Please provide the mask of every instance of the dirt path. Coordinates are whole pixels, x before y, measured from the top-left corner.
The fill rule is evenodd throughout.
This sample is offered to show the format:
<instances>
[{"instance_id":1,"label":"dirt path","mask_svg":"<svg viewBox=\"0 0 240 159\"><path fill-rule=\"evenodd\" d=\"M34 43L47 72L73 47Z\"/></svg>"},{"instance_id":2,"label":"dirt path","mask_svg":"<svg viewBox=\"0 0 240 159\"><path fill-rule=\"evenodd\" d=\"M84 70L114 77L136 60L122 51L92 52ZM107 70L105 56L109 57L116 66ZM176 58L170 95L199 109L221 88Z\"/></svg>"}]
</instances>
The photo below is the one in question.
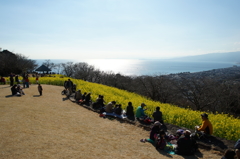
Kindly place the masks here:
<instances>
[{"instance_id":1,"label":"dirt path","mask_svg":"<svg viewBox=\"0 0 240 159\"><path fill-rule=\"evenodd\" d=\"M153 159L157 158L166 159L172 158L181 159L185 158L190 159L201 158L208 159L215 158L217 159L221 157L209 151L202 150L194 156L185 157L176 155L169 155L162 151L158 152L151 144L138 142L142 138L147 138L149 133L141 128L125 123L120 123L119 121L100 118L97 113L88 110L70 101L61 95L62 87L47 85L43 85L43 96L38 96L37 85L32 85L28 88L24 89L26 95L21 97L12 97L9 85L0 85L0 159L27 159L50 158L59 159L64 158L68 159L71 158L82 159L101 158L110 159L114 158Z\"/></svg>"}]
</instances>

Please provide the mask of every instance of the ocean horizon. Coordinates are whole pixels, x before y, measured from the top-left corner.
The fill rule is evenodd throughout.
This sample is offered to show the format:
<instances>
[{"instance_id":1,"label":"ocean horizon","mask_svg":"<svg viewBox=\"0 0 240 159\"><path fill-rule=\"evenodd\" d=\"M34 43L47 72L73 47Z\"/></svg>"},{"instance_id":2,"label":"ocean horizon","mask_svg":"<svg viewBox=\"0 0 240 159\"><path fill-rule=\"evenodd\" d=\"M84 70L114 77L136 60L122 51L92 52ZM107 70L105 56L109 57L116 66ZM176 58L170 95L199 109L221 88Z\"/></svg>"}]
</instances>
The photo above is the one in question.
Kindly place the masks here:
<instances>
[{"instance_id":1,"label":"ocean horizon","mask_svg":"<svg viewBox=\"0 0 240 159\"><path fill-rule=\"evenodd\" d=\"M186 61L166 59L158 59L154 60L142 59L88 59L76 60L68 59L70 60L64 59L50 59L50 61L56 64L58 63L75 62L73 63L81 62L85 62L95 67L95 69L99 69L100 71L118 73L125 75L134 76L134 75L138 76L143 75L154 75L173 74L185 72L190 72L190 73L206 71L216 69L233 67L234 65L236 66L240 66L240 64L235 62L224 62L218 61L220 62L212 61ZM34 59L36 60L38 65L40 66L46 60L40 59ZM53 72L57 73L57 71L53 69Z\"/></svg>"}]
</instances>

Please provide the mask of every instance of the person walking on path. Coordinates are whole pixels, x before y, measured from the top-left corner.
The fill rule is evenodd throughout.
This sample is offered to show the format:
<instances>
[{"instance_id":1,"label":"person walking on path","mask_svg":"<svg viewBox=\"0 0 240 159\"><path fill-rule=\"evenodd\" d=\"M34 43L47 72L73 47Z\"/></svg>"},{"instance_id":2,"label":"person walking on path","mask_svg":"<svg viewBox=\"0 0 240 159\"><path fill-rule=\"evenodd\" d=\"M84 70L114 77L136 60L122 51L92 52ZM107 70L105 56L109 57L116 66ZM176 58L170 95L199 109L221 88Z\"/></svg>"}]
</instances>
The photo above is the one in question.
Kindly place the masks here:
<instances>
[{"instance_id":1,"label":"person walking on path","mask_svg":"<svg viewBox=\"0 0 240 159\"><path fill-rule=\"evenodd\" d=\"M41 97L42 95L42 93L43 89L41 85L42 84L38 84L38 90L40 94Z\"/></svg>"},{"instance_id":2,"label":"person walking on path","mask_svg":"<svg viewBox=\"0 0 240 159\"><path fill-rule=\"evenodd\" d=\"M19 80L19 76L17 74L15 77L15 82L16 80L17 84L20 84Z\"/></svg>"},{"instance_id":3,"label":"person walking on path","mask_svg":"<svg viewBox=\"0 0 240 159\"><path fill-rule=\"evenodd\" d=\"M13 79L14 76L11 72L10 77L10 86L13 86L14 84L14 77Z\"/></svg>"},{"instance_id":4,"label":"person walking on path","mask_svg":"<svg viewBox=\"0 0 240 159\"><path fill-rule=\"evenodd\" d=\"M69 78L66 84L66 87L69 93L69 97L72 93L72 91L73 83Z\"/></svg>"},{"instance_id":5,"label":"person walking on path","mask_svg":"<svg viewBox=\"0 0 240 159\"><path fill-rule=\"evenodd\" d=\"M39 81L39 78L37 74L36 76L36 81L37 85Z\"/></svg>"}]
</instances>

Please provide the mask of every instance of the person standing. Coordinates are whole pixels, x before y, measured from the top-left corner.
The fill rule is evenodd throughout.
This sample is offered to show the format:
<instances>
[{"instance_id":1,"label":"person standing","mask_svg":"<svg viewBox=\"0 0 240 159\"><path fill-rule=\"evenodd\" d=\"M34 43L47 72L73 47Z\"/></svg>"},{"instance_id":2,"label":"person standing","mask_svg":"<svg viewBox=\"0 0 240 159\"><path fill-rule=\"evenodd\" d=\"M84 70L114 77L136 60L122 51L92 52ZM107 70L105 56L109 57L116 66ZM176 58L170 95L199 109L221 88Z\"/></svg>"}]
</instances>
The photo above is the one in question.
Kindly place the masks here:
<instances>
[{"instance_id":1,"label":"person standing","mask_svg":"<svg viewBox=\"0 0 240 159\"><path fill-rule=\"evenodd\" d=\"M19 76L17 74L15 77L15 81L17 82L17 84L21 83L19 81Z\"/></svg>"},{"instance_id":2,"label":"person standing","mask_svg":"<svg viewBox=\"0 0 240 159\"><path fill-rule=\"evenodd\" d=\"M38 82L39 78L37 74L36 77L36 82L38 85L39 80Z\"/></svg>"},{"instance_id":3,"label":"person standing","mask_svg":"<svg viewBox=\"0 0 240 159\"><path fill-rule=\"evenodd\" d=\"M10 86L13 86L14 82L14 80L13 76L14 76L11 72L10 77Z\"/></svg>"},{"instance_id":4,"label":"person standing","mask_svg":"<svg viewBox=\"0 0 240 159\"><path fill-rule=\"evenodd\" d=\"M25 79L26 88L29 88L29 79L27 75Z\"/></svg>"},{"instance_id":5,"label":"person standing","mask_svg":"<svg viewBox=\"0 0 240 159\"><path fill-rule=\"evenodd\" d=\"M73 83L69 78L66 84L67 89L69 92L69 97L72 93L72 91Z\"/></svg>"},{"instance_id":6,"label":"person standing","mask_svg":"<svg viewBox=\"0 0 240 159\"><path fill-rule=\"evenodd\" d=\"M41 97L42 95L42 93L43 89L41 85L42 84L38 84L38 90L40 94Z\"/></svg>"}]
</instances>

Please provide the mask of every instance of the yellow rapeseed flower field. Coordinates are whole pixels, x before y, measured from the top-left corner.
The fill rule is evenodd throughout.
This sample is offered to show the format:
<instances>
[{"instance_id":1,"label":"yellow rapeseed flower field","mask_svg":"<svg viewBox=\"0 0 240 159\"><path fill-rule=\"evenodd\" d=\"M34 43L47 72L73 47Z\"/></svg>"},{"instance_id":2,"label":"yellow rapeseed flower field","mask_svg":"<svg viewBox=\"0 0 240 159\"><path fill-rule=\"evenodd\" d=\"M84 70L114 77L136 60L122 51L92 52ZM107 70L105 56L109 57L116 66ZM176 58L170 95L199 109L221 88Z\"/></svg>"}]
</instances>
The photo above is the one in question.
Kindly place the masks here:
<instances>
[{"instance_id":1,"label":"yellow rapeseed flower field","mask_svg":"<svg viewBox=\"0 0 240 159\"><path fill-rule=\"evenodd\" d=\"M99 95L103 95L106 102L107 103L114 100L119 104L121 104L123 109L125 109L129 101L131 101L133 105L135 110L143 101L147 106L146 114L151 117L157 106L160 106L163 114L164 122L168 123L191 129L193 129L195 125L201 125L201 119L200 114L205 112L195 111L188 109L181 108L176 106L153 101L146 98L137 94L122 90L116 88L94 83L88 82L82 80L72 79L73 83L77 85L77 90L80 89L82 93L87 92L91 92L92 101L95 101ZM240 119L237 119L227 114L214 114L207 112L209 115L209 120L211 121L214 130L213 135L219 137L224 138L230 140L238 140L240 137ZM40 77L39 80L40 84L45 84L63 86L65 80L68 80L69 78L61 75L54 75L54 77ZM36 83L35 78L29 78L31 83ZM5 79L9 80L8 78Z\"/></svg>"}]
</instances>

